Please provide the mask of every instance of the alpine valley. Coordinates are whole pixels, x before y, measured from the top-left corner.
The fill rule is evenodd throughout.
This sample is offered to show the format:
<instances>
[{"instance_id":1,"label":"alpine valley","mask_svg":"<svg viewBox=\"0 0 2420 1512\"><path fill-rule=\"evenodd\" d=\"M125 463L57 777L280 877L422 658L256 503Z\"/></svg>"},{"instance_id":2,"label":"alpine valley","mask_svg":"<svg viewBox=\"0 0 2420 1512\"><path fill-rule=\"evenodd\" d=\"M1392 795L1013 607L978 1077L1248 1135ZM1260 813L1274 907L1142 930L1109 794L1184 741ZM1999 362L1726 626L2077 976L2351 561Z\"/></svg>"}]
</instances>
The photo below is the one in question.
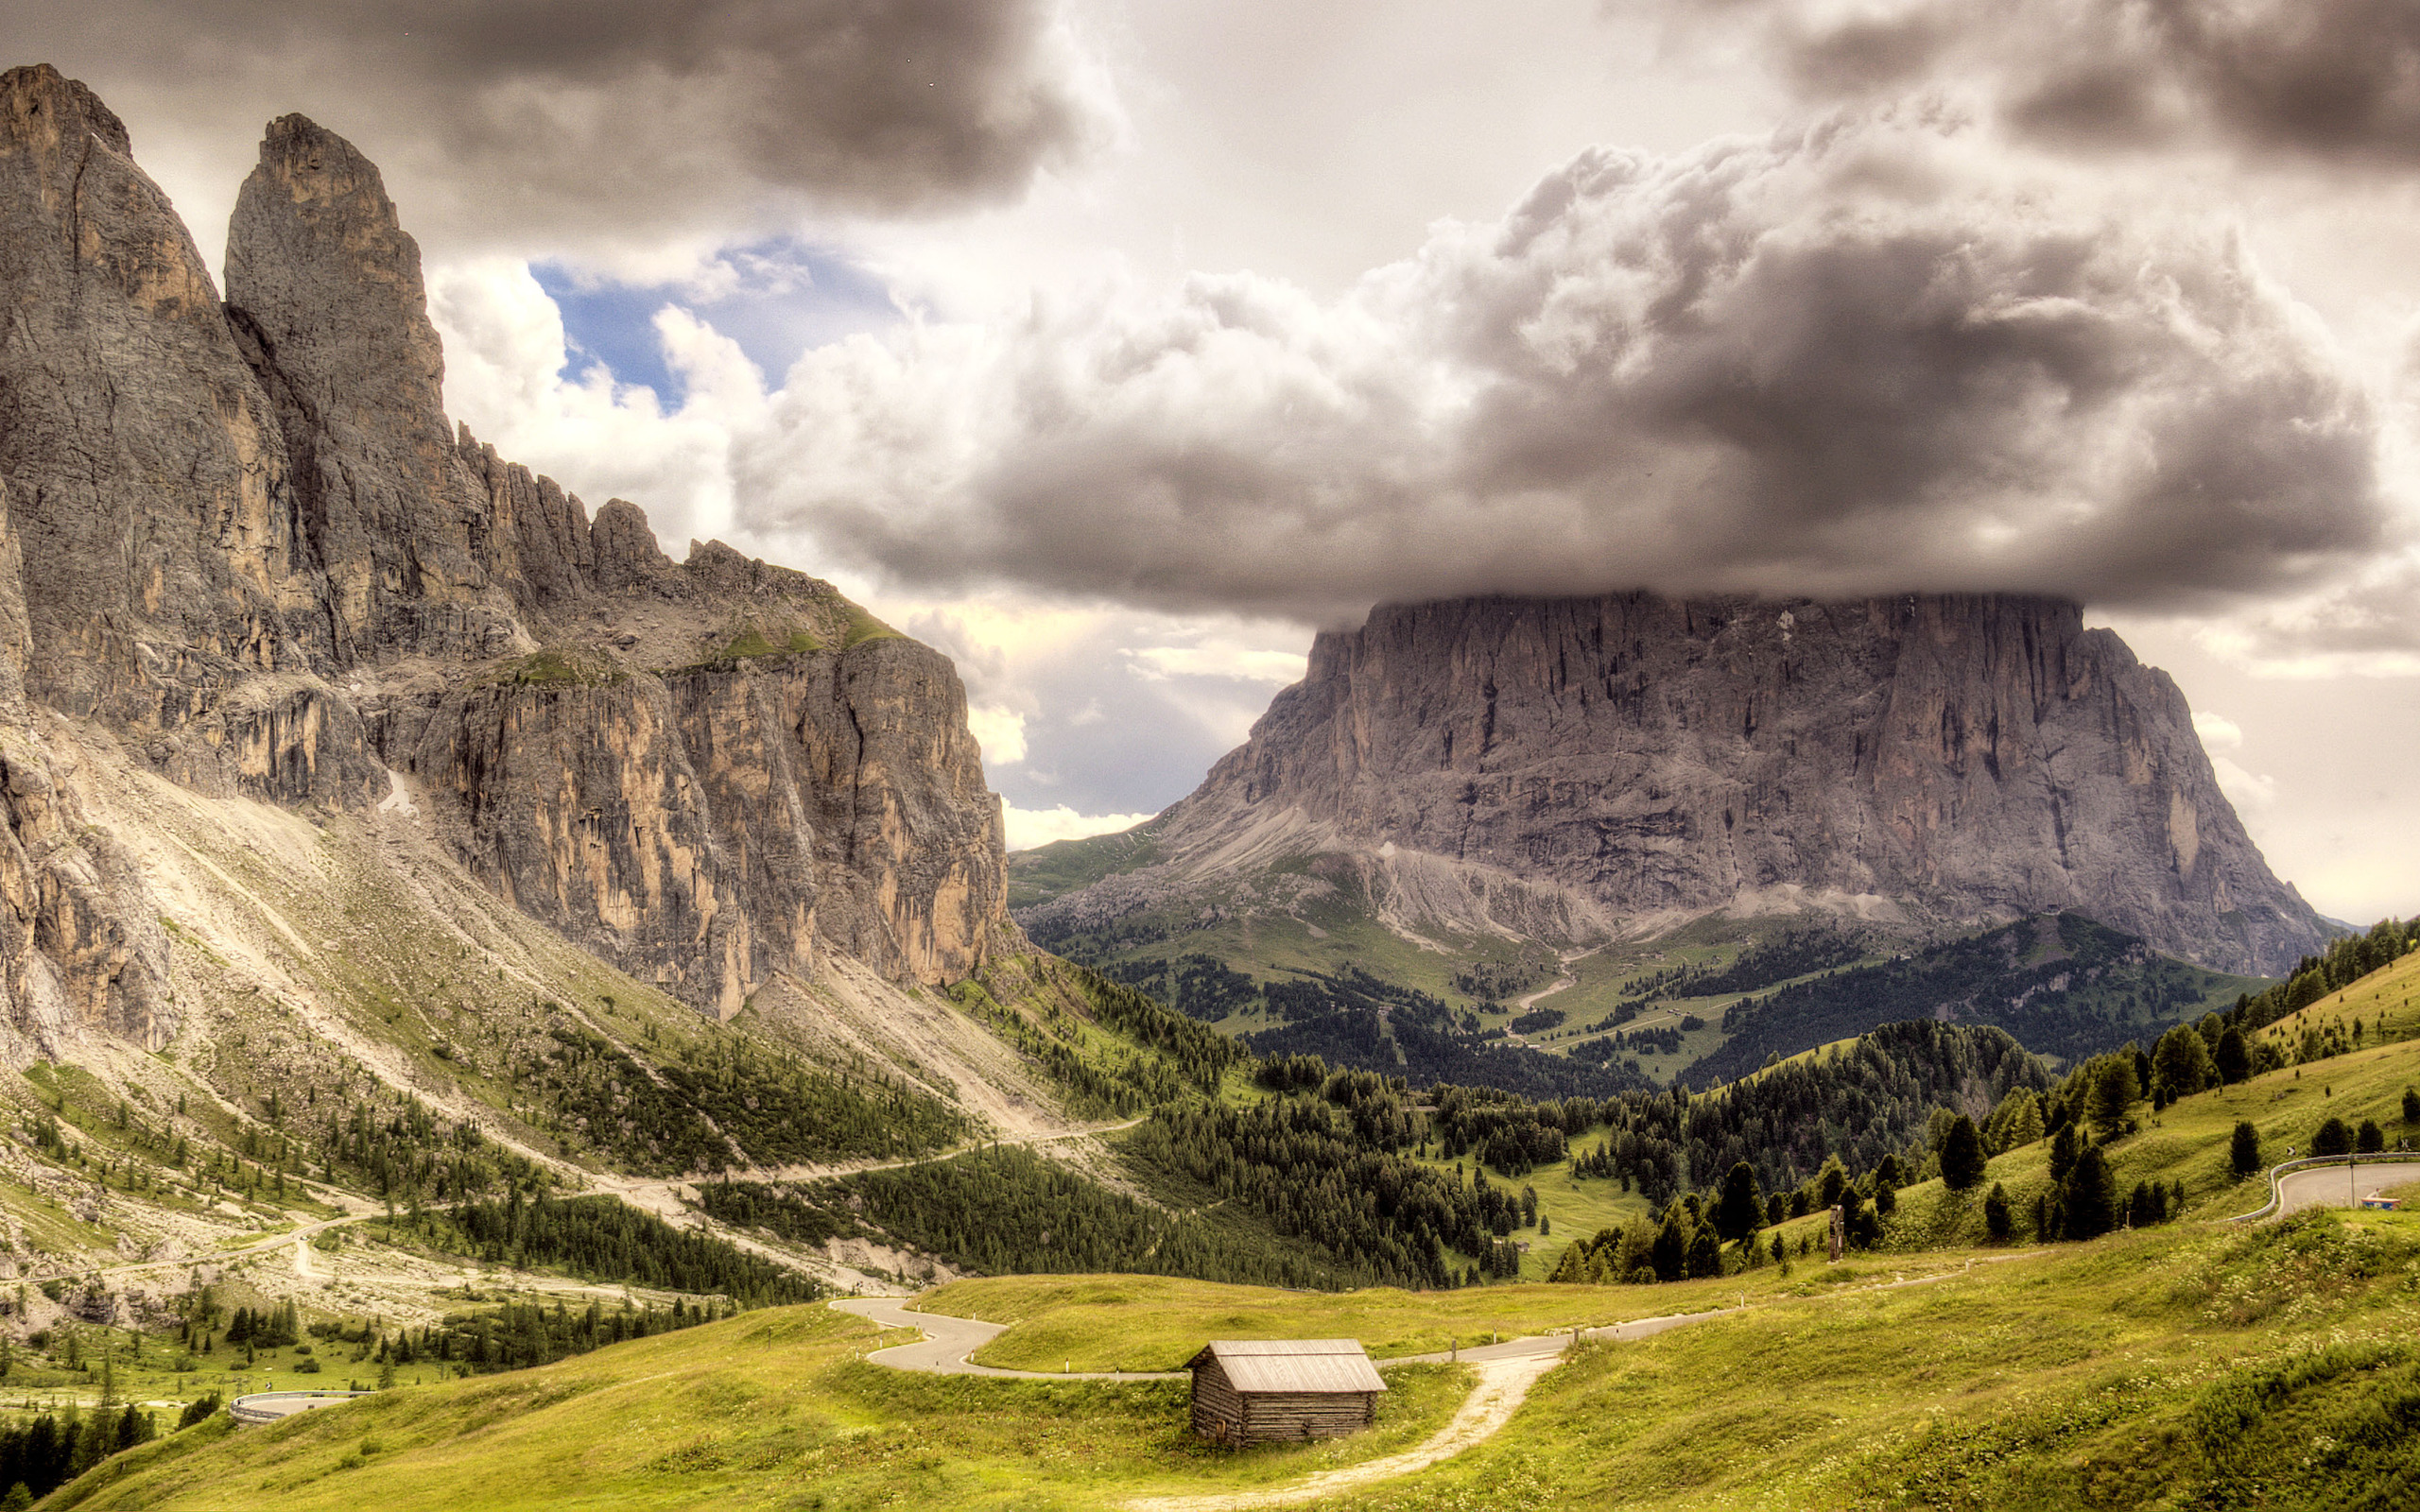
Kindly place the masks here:
<instances>
[{"instance_id":1,"label":"alpine valley","mask_svg":"<svg viewBox=\"0 0 2420 1512\"><path fill-rule=\"evenodd\" d=\"M2409 1506L2420 1415L2420 1227L2402 1211L2234 1226L2293 1149L2380 1156L2420 1133L2420 926L2336 924L2272 873L2219 786L2181 691L2067 600L2023 596L1474 598L1385 606L1313 644L1307 669L1191 796L1134 830L1010 854L954 665L815 577L708 541L668 556L635 502L585 503L449 421L418 247L364 155L299 114L268 123L214 274L109 106L51 66L0 74L0 1507L1113 1506ZM1380 1356L1369 1428L1328 1443L1205 1444L1175 1373L1231 1335Z\"/></svg>"}]
</instances>

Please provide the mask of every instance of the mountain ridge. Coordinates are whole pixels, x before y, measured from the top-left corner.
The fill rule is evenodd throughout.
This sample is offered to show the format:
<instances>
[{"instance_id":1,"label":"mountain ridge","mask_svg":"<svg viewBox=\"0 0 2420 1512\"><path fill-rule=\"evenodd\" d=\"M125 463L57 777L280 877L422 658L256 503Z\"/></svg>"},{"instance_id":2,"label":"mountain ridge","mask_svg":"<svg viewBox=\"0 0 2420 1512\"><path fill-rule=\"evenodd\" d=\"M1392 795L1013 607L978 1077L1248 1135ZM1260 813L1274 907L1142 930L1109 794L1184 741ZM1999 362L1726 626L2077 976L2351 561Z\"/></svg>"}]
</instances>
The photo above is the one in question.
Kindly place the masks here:
<instances>
[{"instance_id":1,"label":"mountain ridge","mask_svg":"<svg viewBox=\"0 0 2420 1512\"><path fill-rule=\"evenodd\" d=\"M1561 944L1650 935L1703 916L1828 912L1927 930L1967 928L2070 906L2202 963L2240 971L2282 970L2327 937L2327 927L2291 887L2272 876L2217 784L2177 686L2062 599L1920 593L1839 603L1729 596L1676 601L1639 592L1576 600L1474 599L1380 607L1358 630L1321 632L1303 681L1278 695L1245 744L1219 761L1198 789L1143 827L1151 858L1018 911L1046 938L1242 883L1281 859L1308 855L1366 892L1375 915L1410 938L1434 929Z\"/></svg>"},{"instance_id":2,"label":"mountain ridge","mask_svg":"<svg viewBox=\"0 0 2420 1512\"><path fill-rule=\"evenodd\" d=\"M0 926L17 1019L54 1050L75 1022L158 1046L177 1026L155 901L105 836L88 838L70 866L49 837L78 828L78 747L104 741L194 792L359 813L411 786L456 853L505 901L694 1005L726 1019L778 975L814 979L821 958L845 955L906 986L959 981L1023 945L1006 913L1001 811L985 784L956 671L936 652L888 630L824 583L708 541L673 563L635 506L614 499L594 513L550 480L500 458L442 412L443 352L426 313L418 252L372 164L342 138L298 115L272 121L231 217L224 302L174 207L134 163L126 128L91 91L42 64L0 75L0 276L10 319L0 338L0 721L9 724L9 836L0 886L18 905Z\"/></svg>"}]
</instances>

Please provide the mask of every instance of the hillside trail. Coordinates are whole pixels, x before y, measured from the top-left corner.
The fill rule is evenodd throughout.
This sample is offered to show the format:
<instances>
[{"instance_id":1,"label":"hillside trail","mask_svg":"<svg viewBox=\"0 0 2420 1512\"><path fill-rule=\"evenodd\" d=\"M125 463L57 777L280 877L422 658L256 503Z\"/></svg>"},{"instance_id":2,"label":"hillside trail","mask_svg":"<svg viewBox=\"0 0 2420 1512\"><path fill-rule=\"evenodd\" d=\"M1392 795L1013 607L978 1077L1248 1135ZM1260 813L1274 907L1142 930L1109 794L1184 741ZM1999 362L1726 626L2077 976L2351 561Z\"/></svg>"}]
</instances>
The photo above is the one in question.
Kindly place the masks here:
<instances>
[{"instance_id":1,"label":"hillside trail","mask_svg":"<svg viewBox=\"0 0 2420 1512\"><path fill-rule=\"evenodd\" d=\"M1772 1303L1747 1304L1698 1313L1668 1314L1547 1335L1527 1335L1486 1346L1378 1361L1380 1367L1409 1363L1458 1363L1471 1366L1479 1379L1445 1426L1411 1450L1362 1464L1317 1473L1300 1482L1269 1489L1139 1498L1121 1503L1129 1512L1217 1512L1293 1505L1409 1474L1454 1457L1493 1436L1512 1418L1534 1385L1576 1341L1634 1342L1686 1325L1737 1314ZM890 1328L918 1328L925 1339L869 1353L867 1362L903 1370L1033 1380L1185 1380L1183 1372L1028 1372L974 1365L967 1357L1006 1331L1007 1326L926 1311L908 1312L893 1298L852 1298L826 1304ZM1971 1275L1976 1260L1959 1268L1855 1287L1825 1297L1788 1299L1817 1304L1871 1292L1935 1284ZM2028 1253L1982 1258L1981 1264L1996 1264L2035 1257Z\"/></svg>"},{"instance_id":2,"label":"hillside trail","mask_svg":"<svg viewBox=\"0 0 2420 1512\"><path fill-rule=\"evenodd\" d=\"M1557 976L1548 985L1530 993L1515 997L1512 1005L1515 1016L1528 1012L1542 1000L1576 986L1579 981L1573 968L1574 963L1594 953L1591 949L1559 953Z\"/></svg>"},{"instance_id":3,"label":"hillside trail","mask_svg":"<svg viewBox=\"0 0 2420 1512\"><path fill-rule=\"evenodd\" d=\"M734 1179L763 1182L810 1181L932 1163L994 1146L1032 1146L1097 1137L1136 1127L1146 1120L1141 1116L1120 1123L1085 1125L982 1141L963 1148L926 1156L895 1160L875 1160L742 1169L715 1177L690 1175L662 1179L590 1174L591 1189L614 1194L643 1210L672 1221L685 1211L677 1194L709 1179Z\"/></svg>"},{"instance_id":4,"label":"hillside trail","mask_svg":"<svg viewBox=\"0 0 2420 1512\"><path fill-rule=\"evenodd\" d=\"M909 1296L908 1290L863 1267L864 1261L813 1260L709 1219L683 1200L682 1191L716 1178L694 1175L661 1179L591 1173L588 1177L591 1190L612 1195L681 1229L703 1229L752 1255L837 1287L883 1295ZM965 1148L925 1157L756 1168L725 1173L721 1178L770 1182L807 1181L910 1167L974 1152L977 1148L1010 1145L1029 1147L1096 1138L1140 1125L1144 1116L1119 1123L1086 1125L988 1140Z\"/></svg>"}]
</instances>

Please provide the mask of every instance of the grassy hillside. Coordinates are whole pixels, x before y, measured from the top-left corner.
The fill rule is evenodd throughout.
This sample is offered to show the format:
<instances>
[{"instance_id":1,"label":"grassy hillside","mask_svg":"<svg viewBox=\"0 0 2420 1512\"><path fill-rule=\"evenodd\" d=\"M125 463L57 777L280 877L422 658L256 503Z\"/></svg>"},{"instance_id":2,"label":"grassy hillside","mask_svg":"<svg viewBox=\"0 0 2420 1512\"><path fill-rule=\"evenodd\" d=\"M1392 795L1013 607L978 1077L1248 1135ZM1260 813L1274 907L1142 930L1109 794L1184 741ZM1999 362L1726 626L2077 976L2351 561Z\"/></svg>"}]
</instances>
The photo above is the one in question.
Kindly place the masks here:
<instances>
[{"instance_id":1,"label":"grassy hillside","mask_svg":"<svg viewBox=\"0 0 2420 1512\"><path fill-rule=\"evenodd\" d=\"M2122 1194L2140 1181L2184 1181L2194 1218L2218 1219L2255 1210L2267 1198L2264 1179L2237 1180L2229 1168L2228 1142L2237 1121L2250 1121L2258 1132L2264 1165L2283 1160L2289 1148L2308 1153L2322 1124L2335 1117L2357 1128L2365 1121L2377 1121L2390 1148L2404 1138L2420 1149L2420 1125L2404 1120L2403 1094L2420 1082L2420 955L2416 953L2267 1029L2265 1036L2281 1044L2299 1043L2305 1028L2360 1017L2367 1023L2366 1048L2268 1074L2183 1099L2155 1114L2144 1104L2139 1131L2104 1145ZM1893 1244L1904 1246L1979 1242L1983 1236L1982 1197L1994 1181L2003 1183L2020 1212L2049 1186L2048 1140L2007 1152L1991 1161L1984 1183L1964 1195L1947 1193L1937 1179L1903 1190L1891 1228Z\"/></svg>"},{"instance_id":2,"label":"grassy hillside","mask_svg":"<svg viewBox=\"0 0 2420 1512\"><path fill-rule=\"evenodd\" d=\"M817 1306L764 1312L505 1377L402 1389L263 1428L235 1430L224 1419L129 1454L57 1493L44 1507L222 1509L236 1504L342 1512L371 1504L391 1512L532 1508L832 1507L1098 1508L1139 1491L1246 1489L1407 1448L1442 1425L1465 1390L1462 1373L1443 1366L1392 1371L1375 1431L1340 1445L1275 1446L1236 1453L1198 1445L1185 1430L1185 1388L1180 1383L1035 1383L908 1375L862 1363L867 1349L908 1338Z\"/></svg>"},{"instance_id":3,"label":"grassy hillside","mask_svg":"<svg viewBox=\"0 0 2420 1512\"><path fill-rule=\"evenodd\" d=\"M2420 1214L2346 1220L2323 1213L2255 1230L2189 1224L2014 1255L1940 1255L1920 1268L1888 1259L1651 1288L1519 1286L1428 1297L1399 1293L1309 1296L1128 1277L961 1282L931 1305L1018 1323L989 1353L1026 1366L1166 1366L1207 1337L1271 1333L1357 1336L1384 1354L1519 1332L1748 1301L1747 1310L1636 1344L1583 1346L1548 1376L1500 1435L1455 1460L1340 1504L1386 1510L1572 1506L2405 1506L2420 1489L2407 1437L2420 1423ZM821 1310L789 1308L630 1345L510 1377L399 1390L266 1430L202 1429L130 1454L44 1504L62 1507L223 1507L234 1499L289 1508L823 1506L1106 1507L1136 1493L1248 1489L1407 1446L1443 1420L1462 1384L1446 1366L1392 1371L1378 1432L1340 1444L1225 1453L1191 1445L1182 1428L1183 1383L1122 1385L921 1378L861 1364L872 1327Z\"/></svg>"},{"instance_id":4,"label":"grassy hillside","mask_svg":"<svg viewBox=\"0 0 2420 1512\"><path fill-rule=\"evenodd\" d=\"M1943 940L1866 921L1705 916L1652 939L1597 943L1561 951L1540 941L1427 929L1415 936L1380 917L1354 868L1320 855L1284 859L1253 875L1189 885L1149 884L1098 905L1033 911L1033 906L1160 859L1147 826L1125 834L1044 847L1012 859L1022 916L1037 943L1138 988L1270 1055L1304 1054L1411 1079L1496 1086L1531 1096L1597 1095L1643 1083L1707 1085L1886 1022L1930 1017L1999 1025L2053 1061L2083 1058L2224 1007L2271 985L2160 954L2139 939L2075 914L2042 916Z\"/></svg>"},{"instance_id":5,"label":"grassy hillside","mask_svg":"<svg viewBox=\"0 0 2420 1512\"><path fill-rule=\"evenodd\" d=\"M1028 907L1082 887L1112 875L1151 865L1163 858L1150 835L1150 823L1124 833L1055 842L1011 854L1009 864L1011 908Z\"/></svg>"}]
</instances>

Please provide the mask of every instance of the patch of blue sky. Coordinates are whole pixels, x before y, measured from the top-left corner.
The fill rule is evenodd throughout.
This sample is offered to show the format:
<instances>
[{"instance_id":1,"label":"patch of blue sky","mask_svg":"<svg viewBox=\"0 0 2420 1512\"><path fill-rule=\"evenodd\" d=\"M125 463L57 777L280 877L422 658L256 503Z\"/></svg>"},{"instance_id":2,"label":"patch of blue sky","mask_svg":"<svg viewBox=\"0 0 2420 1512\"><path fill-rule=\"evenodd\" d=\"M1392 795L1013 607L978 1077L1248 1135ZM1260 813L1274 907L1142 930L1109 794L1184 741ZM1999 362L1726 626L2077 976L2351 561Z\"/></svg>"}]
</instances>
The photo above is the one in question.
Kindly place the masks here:
<instances>
[{"instance_id":1,"label":"patch of blue sky","mask_svg":"<svg viewBox=\"0 0 2420 1512\"><path fill-rule=\"evenodd\" d=\"M903 318L889 289L866 270L829 251L784 236L723 249L703 277L676 283L634 284L604 279L555 261L532 265L531 273L561 312L569 343L563 375L576 378L601 363L618 384L649 387L666 411L678 409L685 400L685 384L668 361L653 321L666 305L679 305L736 343L770 386L777 386L800 353L854 334L883 329Z\"/></svg>"}]
</instances>

